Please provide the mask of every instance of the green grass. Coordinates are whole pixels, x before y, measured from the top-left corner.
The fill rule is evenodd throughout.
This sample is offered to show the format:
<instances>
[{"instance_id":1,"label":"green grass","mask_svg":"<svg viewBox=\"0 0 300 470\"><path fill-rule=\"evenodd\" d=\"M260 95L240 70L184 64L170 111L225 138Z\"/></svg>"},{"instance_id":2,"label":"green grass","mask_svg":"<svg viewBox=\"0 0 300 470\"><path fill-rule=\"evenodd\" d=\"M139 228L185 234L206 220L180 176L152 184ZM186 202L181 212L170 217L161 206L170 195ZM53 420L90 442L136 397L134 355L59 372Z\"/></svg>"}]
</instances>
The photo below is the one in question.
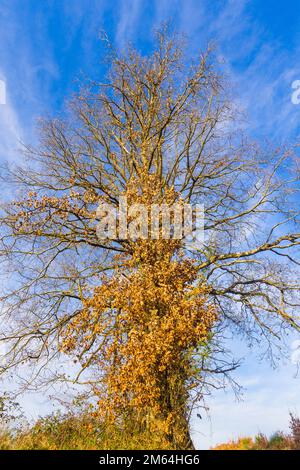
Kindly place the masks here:
<instances>
[{"instance_id":1,"label":"green grass","mask_svg":"<svg viewBox=\"0 0 300 470\"><path fill-rule=\"evenodd\" d=\"M102 423L87 414L76 415L72 413L63 414L59 413L55 413L44 418L40 418L33 426L24 425L10 430L4 427L0 434L0 450L13 450L17 449L26 450L94 450L98 449L109 450L127 450L140 449L147 450L160 449L162 444L158 436L146 432L126 431L116 426L108 425Z\"/></svg>"},{"instance_id":2,"label":"green grass","mask_svg":"<svg viewBox=\"0 0 300 470\"><path fill-rule=\"evenodd\" d=\"M163 442L158 432L141 431L135 427L132 419L122 425L111 425L97 419L90 410L79 411L75 403L74 410L66 413L57 412L40 419L31 425L25 422L20 406L5 395L0 400L0 450L110 450L149 450L158 449L162 450L173 449ZM248 437L242 437L236 440L232 440L214 447L213 450L285 450L300 449L300 419L290 413L290 435L278 431L268 438L261 433L254 438Z\"/></svg>"}]
</instances>

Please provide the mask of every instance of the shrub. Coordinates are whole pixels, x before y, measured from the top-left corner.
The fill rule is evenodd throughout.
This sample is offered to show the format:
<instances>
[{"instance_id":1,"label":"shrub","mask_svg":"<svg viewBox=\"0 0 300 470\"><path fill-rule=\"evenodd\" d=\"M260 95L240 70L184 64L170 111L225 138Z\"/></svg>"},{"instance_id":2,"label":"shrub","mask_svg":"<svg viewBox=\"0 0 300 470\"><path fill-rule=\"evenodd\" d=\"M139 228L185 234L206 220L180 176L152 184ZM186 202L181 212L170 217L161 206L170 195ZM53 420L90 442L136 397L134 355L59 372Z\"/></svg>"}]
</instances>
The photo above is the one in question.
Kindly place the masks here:
<instances>
[{"instance_id":1,"label":"shrub","mask_svg":"<svg viewBox=\"0 0 300 470\"><path fill-rule=\"evenodd\" d=\"M291 413L290 414L290 428L292 432L292 435L294 447L296 450L300 450L300 418L295 416Z\"/></svg>"}]
</instances>

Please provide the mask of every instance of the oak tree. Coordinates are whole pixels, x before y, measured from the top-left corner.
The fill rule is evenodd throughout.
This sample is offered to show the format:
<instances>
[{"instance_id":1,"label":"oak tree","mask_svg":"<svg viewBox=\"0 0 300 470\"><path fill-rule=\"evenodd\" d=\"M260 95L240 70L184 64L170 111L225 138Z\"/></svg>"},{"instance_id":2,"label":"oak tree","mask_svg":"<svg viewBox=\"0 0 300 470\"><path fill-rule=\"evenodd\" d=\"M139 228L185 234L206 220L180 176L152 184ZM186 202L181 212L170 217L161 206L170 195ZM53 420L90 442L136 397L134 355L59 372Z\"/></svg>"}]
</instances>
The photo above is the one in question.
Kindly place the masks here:
<instances>
[{"instance_id":1,"label":"oak tree","mask_svg":"<svg viewBox=\"0 0 300 470\"><path fill-rule=\"evenodd\" d=\"M212 348L218 331L231 327L253 338L263 337L270 345L280 339L285 329L299 329L299 283L297 273L300 234L297 230L299 213L296 204L298 185L297 159L291 151L251 142L237 125L237 111L228 91L212 50L208 49L188 65L181 40L162 31L157 34L155 51L145 57L130 47L122 54L109 50L110 69L104 81L88 81L72 101L63 118L43 120L40 125L40 144L36 147L27 146L24 152L27 157L24 164L3 170L3 179L19 188L16 199L3 204L1 218L1 256L7 279L2 296L1 341L5 343L6 353L0 369L4 373L29 363L32 371L30 382L36 387L52 380L69 380L57 369L50 376L50 365L55 368L60 358L69 355L76 361L75 383L84 383L97 398L97 413L109 420L135 416L139 426L161 434L163 442L176 448L190 447L188 421L193 400L200 398L211 372L224 373L231 367L213 357ZM116 208L122 195L131 203L172 205L176 202L205 205L204 244L191 246L183 239L100 239L97 235L97 208L101 202Z\"/></svg>"}]
</instances>

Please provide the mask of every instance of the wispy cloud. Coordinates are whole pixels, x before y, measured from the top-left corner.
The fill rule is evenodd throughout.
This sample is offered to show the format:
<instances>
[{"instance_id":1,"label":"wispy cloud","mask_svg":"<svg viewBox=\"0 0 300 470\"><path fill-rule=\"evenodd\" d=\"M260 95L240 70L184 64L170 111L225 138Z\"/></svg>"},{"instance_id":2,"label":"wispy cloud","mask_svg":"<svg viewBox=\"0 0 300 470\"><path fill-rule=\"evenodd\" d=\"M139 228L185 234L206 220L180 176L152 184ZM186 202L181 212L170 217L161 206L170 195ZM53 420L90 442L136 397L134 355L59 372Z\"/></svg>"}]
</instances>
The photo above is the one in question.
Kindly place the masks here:
<instances>
[{"instance_id":1,"label":"wispy cloud","mask_svg":"<svg viewBox=\"0 0 300 470\"><path fill-rule=\"evenodd\" d=\"M192 423L194 440L199 449L205 449L220 443L243 436L254 436L260 432L270 435L279 430L289 433L289 412L300 413L299 378L296 374L297 370L295 365L291 361L281 364L275 369L271 369L269 364L258 362L257 357L254 353L249 353L240 341L235 346L237 356L243 352L247 353L245 360L235 377L243 390L241 395L237 398L234 392L230 389L217 391L208 399L209 413L201 413L202 421L195 416Z\"/></svg>"},{"instance_id":2,"label":"wispy cloud","mask_svg":"<svg viewBox=\"0 0 300 470\"><path fill-rule=\"evenodd\" d=\"M134 33L138 32L138 28L142 29L142 25L143 17L141 18L142 22L139 22L142 4L142 0L130 0L128 1L121 1L119 5L119 11L115 39L116 43L119 47L123 47L128 41L132 40Z\"/></svg>"},{"instance_id":3,"label":"wispy cloud","mask_svg":"<svg viewBox=\"0 0 300 470\"><path fill-rule=\"evenodd\" d=\"M39 57L35 55L34 45L30 41L29 28L21 23L18 14L18 9L15 8L14 1L10 2L4 0L0 6L0 16L1 20L0 37L0 77L5 81L6 89L6 104L0 107L0 159L12 161L21 157L19 149L21 140L25 141L34 140L34 127L36 117L49 106L48 95L48 85L56 75L57 71L50 52L51 48L45 49L45 53ZM37 28L37 32L40 26L37 24Z\"/></svg>"},{"instance_id":4,"label":"wispy cloud","mask_svg":"<svg viewBox=\"0 0 300 470\"><path fill-rule=\"evenodd\" d=\"M287 48L278 38L274 38L269 32L270 26L262 23L258 20L252 7L253 3L248 0L229 0L222 2L212 2L205 0L201 2L194 0L171 2L164 0L156 0L154 9L156 13L154 20L157 25L169 19L173 20L174 26L188 36L190 53L205 47L210 40L216 44L218 54L223 63L222 67L228 75L235 91L234 97L241 110L247 114L248 120L248 129L257 134L279 139L286 139L295 138L300 130L300 106L291 105L291 84L293 80L300 78L300 69L298 62L300 48L296 46Z\"/></svg>"},{"instance_id":5,"label":"wispy cloud","mask_svg":"<svg viewBox=\"0 0 300 470\"><path fill-rule=\"evenodd\" d=\"M17 146L19 141L22 140L24 133L21 124L19 120L18 113L16 109L11 102L9 91L6 91L6 100L5 104L0 105L0 160L6 160L11 161L17 158L18 152ZM4 74L0 72L0 76L4 77ZM5 77L3 79L6 84Z\"/></svg>"}]
</instances>

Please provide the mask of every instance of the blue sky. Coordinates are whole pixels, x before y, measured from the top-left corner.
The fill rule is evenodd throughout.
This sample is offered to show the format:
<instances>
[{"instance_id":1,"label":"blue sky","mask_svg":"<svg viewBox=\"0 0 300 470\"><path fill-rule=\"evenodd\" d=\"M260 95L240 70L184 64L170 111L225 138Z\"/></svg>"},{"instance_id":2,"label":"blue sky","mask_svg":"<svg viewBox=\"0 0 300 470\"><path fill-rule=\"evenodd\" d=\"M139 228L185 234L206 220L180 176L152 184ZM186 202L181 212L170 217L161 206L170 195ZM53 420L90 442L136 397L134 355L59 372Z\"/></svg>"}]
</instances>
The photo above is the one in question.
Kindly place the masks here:
<instances>
[{"instance_id":1,"label":"blue sky","mask_svg":"<svg viewBox=\"0 0 300 470\"><path fill-rule=\"evenodd\" d=\"M20 157L18 141L34 142L36 138L35 123L39 116L63 113L65 106L65 100L78 86L76 79L82 74L94 78L100 78L105 68L102 62L104 50L99 39L100 30L105 30L117 49L130 41L145 53L152 49L152 30L169 19L174 28L186 34L189 40L189 51L191 55L212 40L216 43L218 56L232 84L233 99L246 114L248 131L259 137L268 137L271 141L280 143L297 139L300 132L300 107L291 103L292 81L300 79L300 2L296 0L213 0L117 0L113 2L104 0L0 0L0 80L5 80L7 93L6 105L0 105L0 160L17 161ZM248 351L242 341L234 340L232 344L237 357L246 357L236 377L244 387L243 401L237 402L232 392L219 392L206 403L210 406L210 416L193 422L194 434L197 444L202 448L238 435L254 434L260 430L267 433L288 427L288 411L300 410L300 377L295 377L296 367L288 359L275 370L265 363L259 363L256 356ZM28 415L34 417L51 409L48 400L41 396L28 396L23 399Z\"/></svg>"}]
</instances>

